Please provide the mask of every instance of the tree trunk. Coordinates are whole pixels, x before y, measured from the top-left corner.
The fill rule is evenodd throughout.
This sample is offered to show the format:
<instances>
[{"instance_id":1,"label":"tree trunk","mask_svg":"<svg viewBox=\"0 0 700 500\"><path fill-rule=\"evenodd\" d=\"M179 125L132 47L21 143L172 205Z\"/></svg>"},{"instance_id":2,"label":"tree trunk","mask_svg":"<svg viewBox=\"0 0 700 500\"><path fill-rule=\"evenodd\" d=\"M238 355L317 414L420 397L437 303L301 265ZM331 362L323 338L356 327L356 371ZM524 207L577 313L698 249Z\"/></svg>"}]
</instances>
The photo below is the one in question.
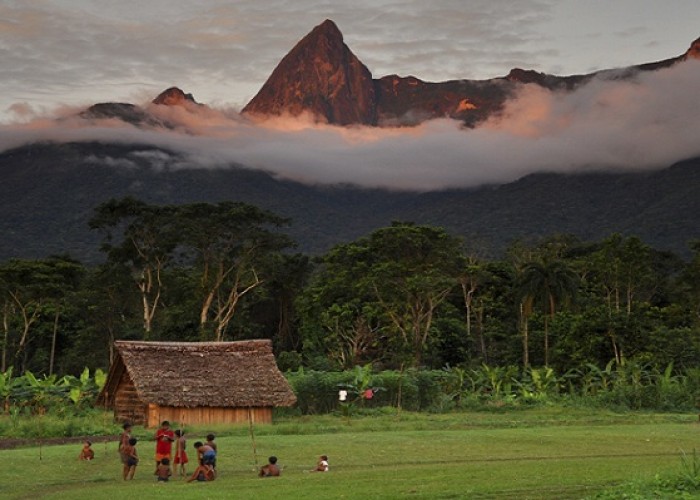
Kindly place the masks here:
<instances>
[{"instance_id":1,"label":"tree trunk","mask_svg":"<svg viewBox=\"0 0 700 500\"><path fill-rule=\"evenodd\" d=\"M488 356L484 334L484 321L483 323L484 308L482 304L481 306L475 309L475 313L477 322L476 327L477 335L481 356L484 363L488 364Z\"/></svg>"},{"instance_id":2,"label":"tree trunk","mask_svg":"<svg viewBox=\"0 0 700 500\"><path fill-rule=\"evenodd\" d=\"M49 375L52 375L53 373L55 354L56 344L58 325L60 313L57 307L55 314L54 322L53 327L51 349L50 353L49 368Z\"/></svg>"},{"instance_id":3,"label":"tree trunk","mask_svg":"<svg viewBox=\"0 0 700 500\"><path fill-rule=\"evenodd\" d=\"M610 338L616 364L617 366L621 365L622 359L621 361L621 356L617 345L614 333L611 329L610 331L609 329L608 334Z\"/></svg>"},{"instance_id":4,"label":"tree trunk","mask_svg":"<svg viewBox=\"0 0 700 500\"><path fill-rule=\"evenodd\" d=\"M545 366L549 366L549 348L548 325L548 317L545 313L544 331L545 351ZM555 311L555 299L553 294L549 294L549 318L554 319Z\"/></svg>"},{"instance_id":5,"label":"tree trunk","mask_svg":"<svg viewBox=\"0 0 700 500\"><path fill-rule=\"evenodd\" d=\"M549 349L548 326L548 322L549 316L545 314L544 319L544 363L545 367L549 366Z\"/></svg>"},{"instance_id":6,"label":"tree trunk","mask_svg":"<svg viewBox=\"0 0 700 500\"><path fill-rule=\"evenodd\" d=\"M9 308L7 303L5 303L3 309L3 338L2 355L1 364L0 368L3 373L7 370L6 360L7 350L7 346L9 335L9 312L8 310Z\"/></svg>"},{"instance_id":7,"label":"tree trunk","mask_svg":"<svg viewBox=\"0 0 700 500\"><path fill-rule=\"evenodd\" d=\"M522 332L523 356L523 368L527 369L529 366L529 343L528 320L527 316L524 312L524 305L521 301L520 306L520 316Z\"/></svg>"},{"instance_id":8,"label":"tree trunk","mask_svg":"<svg viewBox=\"0 0 700 500\"><path fill-rule=\"evenodd\" d=\"M466 320L467 334L470 338L471 334L471 306L473 295L473 289L467 289L466 283L462 281L461 286L463 294L463 301L465 306L466 312Z\"/></svg>"}]
</instances>

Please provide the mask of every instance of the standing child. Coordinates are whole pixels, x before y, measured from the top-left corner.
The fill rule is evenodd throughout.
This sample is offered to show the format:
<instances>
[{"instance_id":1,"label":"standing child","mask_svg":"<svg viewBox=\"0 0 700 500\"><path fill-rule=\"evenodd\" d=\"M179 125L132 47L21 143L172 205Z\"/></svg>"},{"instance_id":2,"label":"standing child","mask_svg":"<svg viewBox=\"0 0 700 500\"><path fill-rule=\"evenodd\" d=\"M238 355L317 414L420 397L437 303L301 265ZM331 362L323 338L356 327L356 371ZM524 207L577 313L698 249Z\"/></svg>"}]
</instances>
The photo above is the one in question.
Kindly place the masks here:
<instances>
[{"instance_id":1,"label":"standing child","mask_svg":"<svg viewBox=\"0 0 700 500\"><path fill-rule=\"evenodd\" d=\"M84 441L83 447L79 455L79 460L83 460L88 461L92 460L94 457L94 452L91 448L91 443L89 440L85 440L87 441Z\"/></svg>"},{"instance_id":2,"label":"standing child","mask_svg":"<svg viewBox=\"0 0 700 500\"><path fill-rule=\"evenodd\" d=\"M178 429L175 431L176 441L176 449L174 463L178 472L180 476L186 476L186 465L188 462L188 457L186 451L186 440L184 435L184 431Z\"/></svg>"},{"instance_id":3,"label":"standing child","mask_svg":"<svg viewBox=\"0 0 700 500\"><path fill-rule=\"evenodd\" d=\"M127 444L123 449L123 453L126 458L126 462L123 469L123 479L125 480L134 478L135 470L139 460L136 448L137 441L136 438L130 438Z\"/></svg>"},{"instance_id":4,"label":"standing child","mask_svg":"<svg viewBox=\"0 0 700 500\"><path fill-rule=\"evenodd\" d=\"M170 467L170 462L168 458L163 458L158 466L156 471L157 481L162 482L167 482L172 474Z\"/></svg>"},{"instance_id":5,"label":"standing child","mask_svg":"<svg viewBox=\"0 0 700 500\"><path fill-rule=\"evenodd\" d=\"M211 447L218 456L218 450L217 445L215 442L215 435L213 434L208 434L206 437L207 440L205 444ZM214 458L212 465L213 469L216 469L216 458Z\"/></svg>"},{"instance_id":6,"label":"standing child","mask_svg":"<svg viewBox=\"0 0 700 500\"><path fill-rule=\"evenodd\" d=\"M123 424L123 431L120 437L120 441L119 445L118 450L122 464L126 467L127 461L127 457L124 452L124 449L129 445L129 441L131 438L131 432L132 426L128 421Z\"/></svg>"},{"instance_id":7,"label":"standing child","mask_svg":"<svg viewBox=\"0 0 700 500\"><path fill-rule=\"evenodd\" d=\"M172 444L175 440L175 435L171 428L168 420L162 422L160 427L153 438L156 440L156 452L155 456L156 464L156 470L162 459L166 458L170 461L172 458Z\"/></svg>"}]
</instances>

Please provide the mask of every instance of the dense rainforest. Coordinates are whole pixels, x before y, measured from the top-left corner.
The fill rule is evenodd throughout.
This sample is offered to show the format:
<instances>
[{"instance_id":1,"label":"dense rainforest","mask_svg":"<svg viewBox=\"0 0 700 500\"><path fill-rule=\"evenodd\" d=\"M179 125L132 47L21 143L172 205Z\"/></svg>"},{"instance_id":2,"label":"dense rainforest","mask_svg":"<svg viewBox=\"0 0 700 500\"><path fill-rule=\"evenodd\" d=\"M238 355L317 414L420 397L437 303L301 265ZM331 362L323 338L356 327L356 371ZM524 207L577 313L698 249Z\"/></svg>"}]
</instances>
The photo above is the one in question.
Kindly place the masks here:
<instances>
[{"instance_id":1,"label":"dense rainforest","mask_svg":"<svg viewBox=\"0 0 700 500\"><path fill-rule=\"evenodd\" d=\"M632 359L681 370L697 368L700 358L700 242L688 242L690 258L652 248L637 237L612 234L599 241L581 241L568 235L553 235L533 241L515 240L500 258L485 258L474 245L438 227L399 221L349 243L339 244L318 258L294 252L294 242L284 233L290 222L266 210L236 202L151 205L131 197L104 202L93 212L89 226L102 237L103 264L87 266L65 254L30 260L14 259L0 263L0 303L2 319L0 372L78 375L85 369L109 368L114 340L208 341L271 338L281 370L304 368L331 371L369 365L381 369L499 366L547 366L561 372L586 366L603 366Z\"/></svg>"}]
</instances>

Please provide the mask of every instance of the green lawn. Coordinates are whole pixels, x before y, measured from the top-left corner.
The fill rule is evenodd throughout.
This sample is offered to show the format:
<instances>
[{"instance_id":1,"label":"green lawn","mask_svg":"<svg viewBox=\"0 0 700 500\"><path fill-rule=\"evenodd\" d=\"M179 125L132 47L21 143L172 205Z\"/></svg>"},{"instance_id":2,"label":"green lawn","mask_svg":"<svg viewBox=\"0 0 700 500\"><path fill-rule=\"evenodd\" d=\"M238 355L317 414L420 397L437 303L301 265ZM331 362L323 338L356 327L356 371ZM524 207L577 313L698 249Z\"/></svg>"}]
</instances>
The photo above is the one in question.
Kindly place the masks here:
<instances>
[{"instance_id":1,"label":"green lawn","mask_svg":"<svg viewBox=\"0 0 700 500\"><path fill-rule=\"evenodd\" d=\"M27 448L0 451L2 498L138 499L163 498L431 498L582 498L608 486L628 481L650 481L658 474L678 474L681 470L681 450L690 453L700 446L700 426L695 415L609 414L552 409L514 412L435 415L410 414L344 418L327 416L286 419L275 425L256 427L255 440L258 466L271 454L277 455L284 470L281 478L260 479L255 475L256 466L248 428L216 429L220 452L218 461L219 479L210 483L186 483L178 479L169 483L156 483L153 474L153 442L143 440L137 446L142 459L133 482L123 482L115 443L95 444L96 461L78 462L79 444ZM330 473L308 473L320 453L329 455ZM206 430L189 433L189 447ZM137 435L147 436L147 431L137 429Z\"/></svg>"}]
</instances>

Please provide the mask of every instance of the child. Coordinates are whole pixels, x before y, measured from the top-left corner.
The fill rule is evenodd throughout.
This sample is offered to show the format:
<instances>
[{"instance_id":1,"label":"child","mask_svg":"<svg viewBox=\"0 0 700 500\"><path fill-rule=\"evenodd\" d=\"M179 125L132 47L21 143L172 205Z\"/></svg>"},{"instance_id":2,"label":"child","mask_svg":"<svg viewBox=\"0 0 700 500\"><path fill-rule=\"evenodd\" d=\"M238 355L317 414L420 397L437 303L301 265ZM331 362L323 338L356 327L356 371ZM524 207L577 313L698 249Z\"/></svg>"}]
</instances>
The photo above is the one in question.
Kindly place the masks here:
<instances>
[{"instance_id":1,"label":"child","mask_svg":"<svg viewBox=\"0 0 700 500\"><path fill-rule=\"evenodd\" d=\"M167 482L172 474L170 467L170 462L168 458L163 458L158 466L156 471L157 481L162 482Z\"/></svg>"},{"instance_id":2,"label":"child","mask_svg":"<svg viewBox=\"0 0 700 500\"><path fill-rule=\"evenodd\" d=\"M123 451L126 446L128 446L129 439L131 438L131 431L132 425L128 422L123 423L123 431L120 437L120 441L118 449L120 456L121 462L126 466L127 461L127 457Z\"/></svg>"},{"instance_id":3,"label":"child","mask_svg":"<svg viewBox=\"0 0 700 500\"><path fill-rule=\"evenodd\" d=\"M259 476L262 477L275 477L280 476L280 469L276 464L277 460L277 456L270 456L268 460L268 464L264 466L260 469Z\"/></svg>"},{"instance_id":4,"label":"child","mask_svg":"<svg viewBox=\"0 0 700 500\"><path fill-rule=\"evenodd\" d=\"M329 466L328 459L327 455L321 455L319 458L316 468L312 470L314 471L323 472L328 472L329 470Z\"/></svg>"},{"instance_id":5,"label":"child","mask_svg":"<svg viewBox=\"0 0 700 500\"><path fill-rule=\"evenodd\" d=\"M215 438L215 434L208 434L206 437L207 440L205 444L209 446L213 449L216 454L218 454L218 449L216 443L214 442ZM216 460L215 457L212 466L215 470L216 468Z\"/></svg>"},{"instance_id":6,"label":"child","mask_svg":"<svg viewBox=\"0 0 700 500\"><path fill-rule=\"evenodd\" d=\"M136 467L139 461L137 451L135 446L137 442L136 438L130 438L127 444L123 449L123 453L126 458L123 470L123 480L131 479L133 480L135 472Z\"/></svg>"},{"instance_id":7,"label":"child","mask_svg":"<svg viewBox=\"0 0 700 500\"><path fill-rule=\"evenodd\" d=\"M215 476L215 470L214 465L216 461L216 451L209 445L201 442L197 442L193 445L197 451L199 464L212 474L212 476Z\"/></svg>"},{"instance_id":8,"label":"child","mask_svg":"<svg viewBox=\"0 0 700 500\"><path fill-rule=\"evenodd\" d=\"M184 436L184 431L178 430L175 431L176 441L176 449L174 462L178 471L180 476L186 476L186 465L188 462L188 457L186 451L186 440Z\"/></svg>"},{"instance_id":9,"label":"child","mask_svg":"<svg viewBox=\"0 0 700 500\"><path fill-rule=\"evenodd\" d=\"M157 468L163 458L167 458L170 462L172 451L172 444L175 440L175 434L170 428L169 420L161 422L161 426L156 433L154 437L156 441L156 452L155 456L156 464L156 474L157 472Z\"/></svg>"},{"instance_id":10,"label":"child","mask_svg":"<svg viewBox=\"0 0 700 500\"><path fill-rule=\"evenodd\" d=\"M88 440L86 440L80 453L78 459L80 460L89 461L93 459L94 457L94 452L91 448L91 442Z\"/></svg>"},{"instance_id":11,"label":"child","mask_svg":"<svg viewBox=\"0 0 700 500\"><path fill-rule=\"evenodd\" d=\"M213 481L215 478L215 473L212 467L203 465L200 463L195 470L193 474L186 482L199 481Z\"/></svg>"}]
</instances>

